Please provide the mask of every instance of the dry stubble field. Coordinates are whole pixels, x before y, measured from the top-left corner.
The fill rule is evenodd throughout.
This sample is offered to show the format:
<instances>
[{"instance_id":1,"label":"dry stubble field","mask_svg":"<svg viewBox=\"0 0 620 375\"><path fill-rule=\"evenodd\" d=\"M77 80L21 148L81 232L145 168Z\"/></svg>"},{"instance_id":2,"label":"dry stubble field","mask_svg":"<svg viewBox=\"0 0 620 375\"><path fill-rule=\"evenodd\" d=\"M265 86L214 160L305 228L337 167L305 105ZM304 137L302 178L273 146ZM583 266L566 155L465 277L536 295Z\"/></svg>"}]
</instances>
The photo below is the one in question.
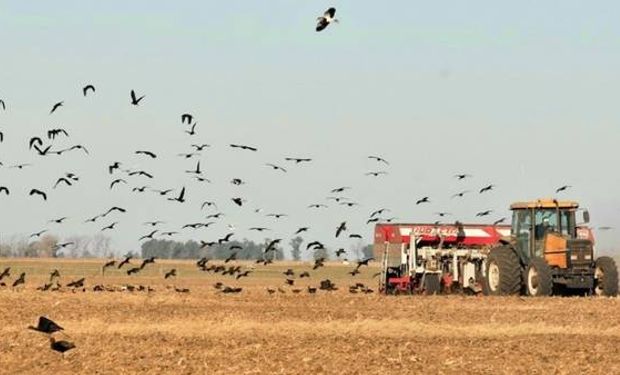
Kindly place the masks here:
<instances>
[{"instance_id":1,"label":"dry stubble field","mask_svg":"<svg viewBox=\"0 0 620 375\"><path fill-rule=\"evenodd\" d=\"M620 300L587 298L497 298L454 296L416 297L348 294L348 286L356 280L375 287L374 268L365 269L354 279L345 273L353 267L331 264L312 274L311 279L297 280L300 286L316 285L321 278L330 277L341 289L337 291L293 294L283 283L283 271L290 266L297 271L309 269L309 264L282 263L257 268L250 278L239 280L197 272L193 262L159 261L137 276L127 277L117 270L101 278L99 268L103 261L1 259L0 267L13 266L12 281L20 271L28 272L26 288L22 291L0 290L0 373L47 373L130 374L134 373L217 374L290 374L468 373L577 374L620 373ZM54 267L60 270L63 284L78 277L86 276L88 289L99 283L119 286L125 283L151 285L155 292L36 292ZM39 315L45 315L61 323L78 347L64 357L50 349L46 336L25 328L35 323ZM239 295L223 295L211 286L216 281L245 288ZM162 273L173 267L179 271L179 278L164 282ZM288 293L268 295L266 286L282 286ZM180 294L167 286L189 287L190 294Z\"/></svg>"}]
</instances>

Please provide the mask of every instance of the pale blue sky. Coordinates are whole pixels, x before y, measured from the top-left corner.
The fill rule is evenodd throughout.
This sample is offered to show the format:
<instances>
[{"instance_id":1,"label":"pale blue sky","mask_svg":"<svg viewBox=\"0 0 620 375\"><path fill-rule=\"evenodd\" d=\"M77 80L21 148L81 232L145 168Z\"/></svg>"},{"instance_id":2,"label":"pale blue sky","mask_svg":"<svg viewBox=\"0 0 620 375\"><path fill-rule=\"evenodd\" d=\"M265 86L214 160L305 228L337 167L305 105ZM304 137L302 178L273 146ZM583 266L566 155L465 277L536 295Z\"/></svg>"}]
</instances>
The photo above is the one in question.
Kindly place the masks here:
<instances>
[{"instance_id":1,"label":"pale blue sky","mask_svg":"<svg viewBox=\"0 0 620 375\"><path fill-rule=\"evenodd\" d=\"M492 1L445 2L391 1L387 10L371 1L185 1L181 3L154 1L80 1L0 2L2 60L0 72L0 96L7 104L7 112L0 112L0 130L6 134L0 147L0 185L11 187L11 197L0 196L0 226L3 235L28 234L47 227L61 236L94 233L112 221L120 221L117 231L110 234L119 253L138 248L137 238L149 230L139 224L150 219L167 220L166 230L174 230L182 224L204 220L198 206L203 199L215 199L227 215L220 225L196 232L183 232L179 239L211 239L227 232L226 224L236 225L238 237L264 238L247 232L246 227L263 224L274 229L268 236L288 239L297 226L312 226L306 240L321 239L334 247L349 245L346 241L331 241L333 228L342 220L349 220L351 229L371 240L372 228L363 224L371 210L388 206L403 221L435 221L435 211L449 211L464 222L474 221L476 211L495 209L492 220L506 215L509 202L552 195L555 188L566 183L574 186L564 197L577 199L590 209L595 226L614 226L617 230L597 233L600 249L618 248L620 240L620 174L615 171L618 163L620 67L620 3L611 1L500 2ZM116 160L154 172L157 180L145 182L157 188L188 186L188 205L175 205L151 194L140 196L129 191L143 182L133 178L130 185L110 192L106 165ZM27 151L27 139L51 127L65 127L72 139L56 141L59 146L83 142L92 152L87 158L78 153L41 159ZM213 185L196 185L182 172L195 164L175 157L192 143L204 141L214 146L200 160ZM306 205L324 201L330 189L344 184L355 188L348 194L362 205L356 208L331 207L327 212L307 211ZM313 157L316 162L281 175L262 166L266 161L286 166L285 156ZM315 18L330 6L335 6L341 22L318 34L314 30ZM82 221L116 204L126 206L130 213L86 226ZM390 159L389 175L375 180L363 174L382 167L365 158L374 153ZM197 136L192 139L182 132L180 113L190 111L198 118ZM75 187L52 190L51 185L63 172L75 172L83 178ZM497 190L487 195L472 194L459 203L449 197L462 189L477 190L488 183L498 184ZM255 207L291 215L277 224L252 212ZM229 150L227 143L247 143L261 148L257 155ZM48 190L51 199L44 204L26 195L31 186ZM128 105L131 88L147 96L139 109ZM158 152L157 162L134 156L132 152L143 147ZM248 198L248 208L238 209L229 202L234 195ZM81 86L94 83L98 93L88 98L81 97ZM458 184L451 176L460 171L473 174L475 178ZM48 224L46 220L66 215L73 219L59 227ZM33 162L31 170L17 171L6 166L23 162ZM413 202L423 196L431 196L432 204L417 208ZM235 176L248 180L247 186L234 187L228 181ZM50 117L51 105L63 99L66 106Z\"/></svg>"}]
</instances>

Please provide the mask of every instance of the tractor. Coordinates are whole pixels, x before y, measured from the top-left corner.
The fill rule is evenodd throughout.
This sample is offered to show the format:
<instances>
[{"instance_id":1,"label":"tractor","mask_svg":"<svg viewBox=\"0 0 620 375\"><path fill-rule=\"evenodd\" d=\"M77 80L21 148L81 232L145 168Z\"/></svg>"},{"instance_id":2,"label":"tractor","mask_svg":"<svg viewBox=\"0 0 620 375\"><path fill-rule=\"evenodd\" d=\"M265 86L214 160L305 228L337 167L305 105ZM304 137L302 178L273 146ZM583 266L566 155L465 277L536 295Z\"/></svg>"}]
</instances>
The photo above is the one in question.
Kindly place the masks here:
<instances>
[{"instance_id":1,"label":"tractor","mask_svg":"<svg viewBox=\"0 0 620 375\"><path fill-rule=\"evenodd\" d=\"M570 293L589 294L600 296L618 296L618 271L613 258L605 256L594 259L593 239L590 229L582 225L589 223L589 214L587 210L583 210L583 223L577 225L576 218L579 207L578 203L573 201L560 201L553 199L542 199L534 201L515 203L511 205L512 217L510 236L501 239L499 244L490 250L485 265L486 274L483 291L487 295L505 295L526 294L532 296L545 296Z\"/></svg>"}]
</instances>

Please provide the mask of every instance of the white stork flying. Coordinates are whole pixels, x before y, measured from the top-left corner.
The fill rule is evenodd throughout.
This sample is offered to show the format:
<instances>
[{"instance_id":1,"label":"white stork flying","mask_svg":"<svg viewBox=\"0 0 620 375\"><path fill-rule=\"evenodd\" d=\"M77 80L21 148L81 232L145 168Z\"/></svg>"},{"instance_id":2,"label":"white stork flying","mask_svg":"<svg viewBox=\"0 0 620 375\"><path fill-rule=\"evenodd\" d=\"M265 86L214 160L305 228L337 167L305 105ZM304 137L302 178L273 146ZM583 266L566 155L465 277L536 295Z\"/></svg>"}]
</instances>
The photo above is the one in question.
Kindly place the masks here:
<instances>
[{"instance_id":1,"label":"white stork flying","mask_svg":"<svg viewBox=\"0 0 620 375\"><path fill-rule=\"evenodd\" d=\"M336 10L334 7L332 7L325 11L323 16L319 17L318 18L318 22L316 27L316 31L319 32L323 30L330 24L333 22L338 23L338 19L334 18Z\"/></svg>"}]
</instances>

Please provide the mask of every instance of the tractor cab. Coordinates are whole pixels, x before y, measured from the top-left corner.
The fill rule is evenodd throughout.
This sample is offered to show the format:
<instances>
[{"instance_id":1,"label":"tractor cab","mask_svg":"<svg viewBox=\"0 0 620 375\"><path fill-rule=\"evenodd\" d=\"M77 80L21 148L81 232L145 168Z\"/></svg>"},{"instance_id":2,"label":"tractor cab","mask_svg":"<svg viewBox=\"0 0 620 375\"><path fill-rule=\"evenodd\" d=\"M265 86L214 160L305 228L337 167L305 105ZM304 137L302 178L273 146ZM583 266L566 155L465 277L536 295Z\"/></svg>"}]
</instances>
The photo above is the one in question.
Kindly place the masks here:
<instances>
[{"instance_id":1,"label":"tractor cab","mask_svg":"<svg viewBox=\"0 0 620 375\"><path fill-rule=\"evenodd\" d=\"M590 269L593 261L593 242L579 234L576 216L579 206L577 202L571 201L560 201L552 199L542 199L534 201L513 203L510 208L513 212L511 235L513 245L522 263L527 265L532 258L542 258L551 266L563 269L572 268L579 268ZM586 224L589 220L589 214L584 210L582 220Z\"/></svg>"}]
</instances>

